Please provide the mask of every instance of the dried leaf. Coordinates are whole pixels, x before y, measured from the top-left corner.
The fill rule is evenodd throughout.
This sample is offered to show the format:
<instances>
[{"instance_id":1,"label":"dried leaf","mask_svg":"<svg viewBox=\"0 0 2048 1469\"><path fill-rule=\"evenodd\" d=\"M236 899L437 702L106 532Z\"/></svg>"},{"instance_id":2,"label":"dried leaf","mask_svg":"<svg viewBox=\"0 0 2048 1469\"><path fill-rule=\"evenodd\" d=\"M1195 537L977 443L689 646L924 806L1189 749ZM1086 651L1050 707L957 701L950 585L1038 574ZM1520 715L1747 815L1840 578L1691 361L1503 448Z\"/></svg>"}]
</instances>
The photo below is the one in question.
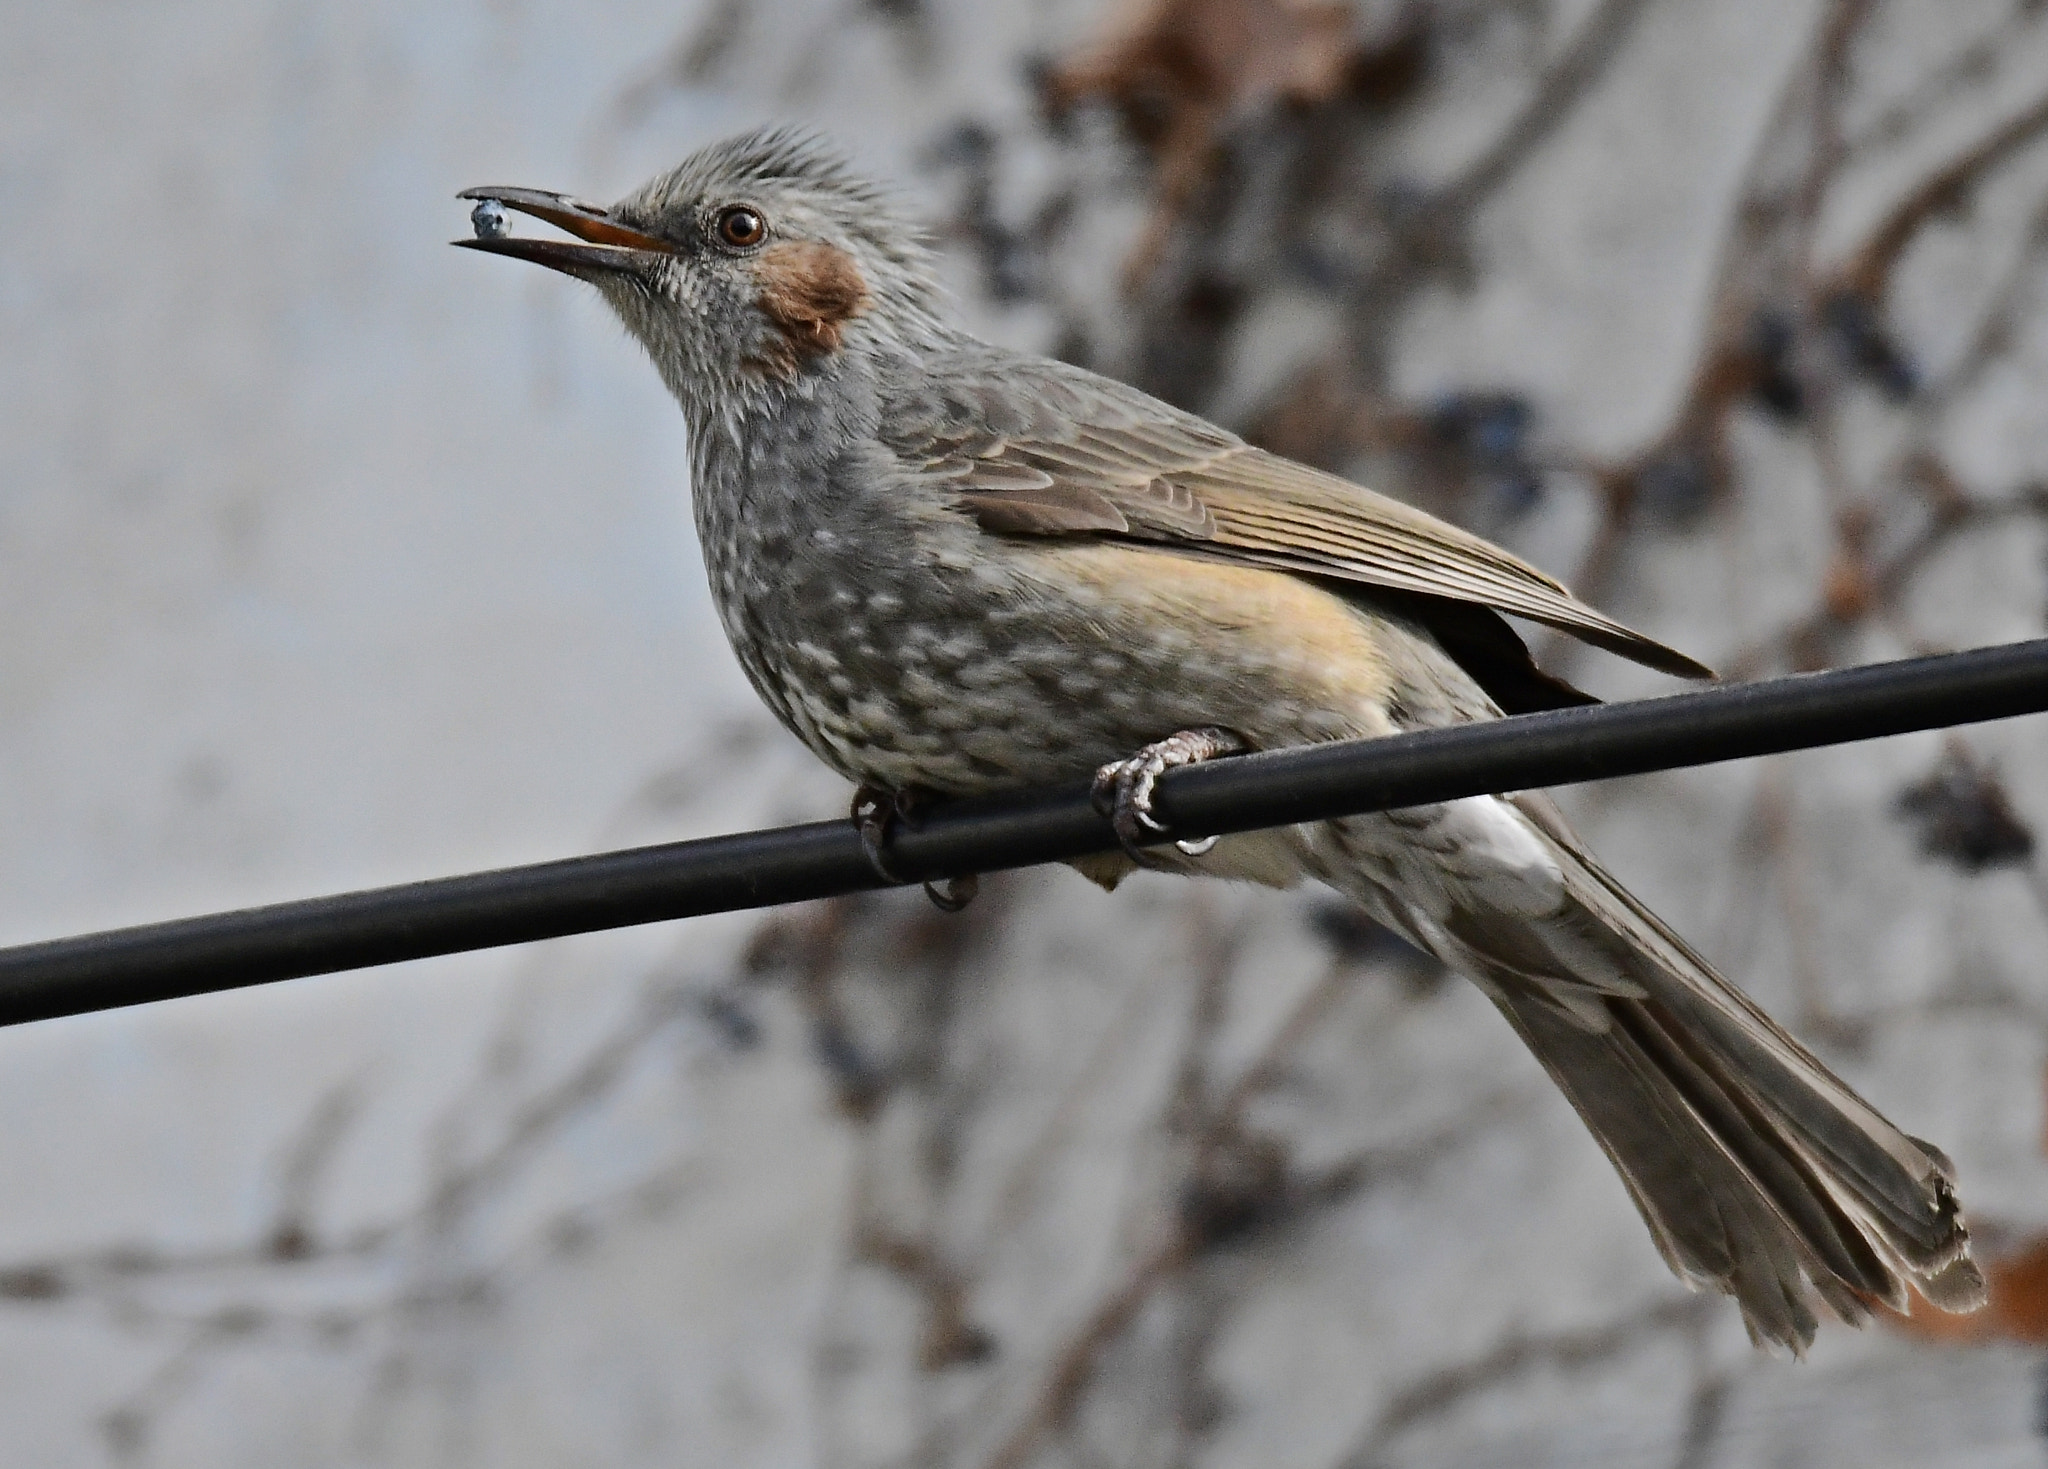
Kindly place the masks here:
<instances>
[{"instance_id":1,"label":"dried leaf","mask_svg":"<svg viewBox=\"0 0 2048 1469\"><path fill-rule=\"evenodd\" d=\"M1868 566L1861 557L1845 551L1837 554L1829 566L1823 580L1822 601L1830 617L1842 622L1855 622L1867 615L1877 604L1877 591Z\"/></svg>"},{"instance_id":2,"label":"dried leaf","mask_svg":"<svg viewBox=\"0 0 2048 1469\"><path fill-rule=\"evenodd\" d=\"M1974 1314L1952 1315L1921 1308L1917 1301L1911 1316L1886 1315L1897 1329L1925 1339L1953 1344L1970 1344L2005 1341L2037 1345L2048 1344L2048 1235L2036 1235L1987 1262L1985 1273L1990 1294L1987 1306Z\"/></svg>"},{"instance_id":3,"label":"dried leaf","mask_svg":"<svg viewBox=\"0 0 2048 1469\"><path fill-rule=\"evenodd\" d=\"M1287 0L1152 0L1132 10L1114 35L1050 70L1045 79L1047 101L1058 110L1084 100L1109 100L1125 110L1141 136L1155 141L1171 129L1157 126L1158 113L1192 106L1222 114L1279 100L1308 104L1329 99L1343 84L1355 53L1350 8L1336 3L1291 3Z\"/></svg>"}]
</instances>

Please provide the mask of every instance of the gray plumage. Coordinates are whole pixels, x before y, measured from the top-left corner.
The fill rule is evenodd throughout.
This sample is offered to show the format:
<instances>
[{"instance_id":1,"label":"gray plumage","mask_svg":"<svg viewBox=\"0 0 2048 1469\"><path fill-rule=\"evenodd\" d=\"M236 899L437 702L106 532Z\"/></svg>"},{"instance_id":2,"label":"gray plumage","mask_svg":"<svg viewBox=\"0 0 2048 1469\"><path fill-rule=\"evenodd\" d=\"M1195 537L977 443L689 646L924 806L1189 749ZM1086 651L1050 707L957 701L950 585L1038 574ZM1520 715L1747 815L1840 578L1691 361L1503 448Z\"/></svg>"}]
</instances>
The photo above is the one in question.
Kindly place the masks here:
<instances>
[{"instance_id":1,"label":"gray plumage","mask_svg":"<svg viewBox=\"0 0 2048 1469\"><path fill-rule=\"evenodd\" d=\"M1601 614L1513 555L1403 504L1251 447L1227 432L1096 374L977 341L947 321L923 237L888 197L811 136L773 129L710 148L608 209L526 189L469 191L563 226L582 243L492 237L463 244L564 269L596 285L648 351L689 421L697 524L719 616L748 677L779 718L837 771L863 785L956 794L1073 779L1181 731L1216 727L1254 748L1387 733L1584 700L1535 668L1500 613L1515 613L1668 672L1705 673L1693 660ZM1910 1285L1943 1310L1973 1310L1984 1296L1944 1156L1891 1126L1679 940L1594 861L1543 797L1489 797L1228 838L1198 856L1162 848L1159 866L1285 885L1316 877L1479 983L1535 1053L1606 1150L1675 1272L1735 1297L1754 1338L1801 1352L1814 1336L1816 1303L1855 1323L1877 1304L1904 1310ZM1116 855L1077 866L1110 886L1133 862Z\"/></svg>"}]
</instances>

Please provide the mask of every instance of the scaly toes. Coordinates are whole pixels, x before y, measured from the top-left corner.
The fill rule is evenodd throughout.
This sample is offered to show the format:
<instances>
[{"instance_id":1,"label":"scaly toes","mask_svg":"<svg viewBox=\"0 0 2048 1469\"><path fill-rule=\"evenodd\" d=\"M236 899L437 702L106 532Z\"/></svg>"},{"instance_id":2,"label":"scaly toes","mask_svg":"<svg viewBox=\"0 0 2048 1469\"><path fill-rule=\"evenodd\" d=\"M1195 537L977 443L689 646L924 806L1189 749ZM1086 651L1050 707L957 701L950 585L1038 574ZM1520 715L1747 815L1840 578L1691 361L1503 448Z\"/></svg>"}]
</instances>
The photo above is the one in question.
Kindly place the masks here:
<instances>
[{"instance_id":1,"label":"scaly toes","mask_svg":"<svg viewBox=\"0 0 2048 1469\"><path fill-rule=\"evenodd\" d=\"M896 791L864 784L856 789L850 811L864 854L873 870L886 881L898 885L908 882L891 864L886 853L894 827L900 822L913 828L921 824L924 815L938 799L934 793L920 786L908 786ZM960 911L972 901L978 889L978 878L970 874L960 877L925 882L922 887L935 906L948 913Z\"/></svg>"},{"instance_id":2,"label":"scaly toes","mask_svg":"<svg viewBox=\"0 0 2048 1469\"><path fill-rule=\"evenodd\" d=\"M1104 764L1096 773L1092 795L1097 808L1110 816L1120 843L1134 858L1143 861L1143 845L1149 838L1164 834L1168 828L1153 814L1156 783L1165 770L1243 751L1246 743L1229 731L1210 726L1181 732L1146 746L1125 759ZM1185 853L1196 856L1213 846L1215 838L1177 843Z\"/></svg>"},{"instance_id":3,"label":"scaly toes","mask_svg":"<svg viewBox=\"0 0 2048 1469\"><path fill-rule=\"evenodd\" d=\"M864 854L873 870L889 883L901 883L906 880L891 868L885 853L891 828L898 815L898 801L895 793L879 787L863 785L856 789L849 814L858 834Z\"/></svg>"}]
</instances>

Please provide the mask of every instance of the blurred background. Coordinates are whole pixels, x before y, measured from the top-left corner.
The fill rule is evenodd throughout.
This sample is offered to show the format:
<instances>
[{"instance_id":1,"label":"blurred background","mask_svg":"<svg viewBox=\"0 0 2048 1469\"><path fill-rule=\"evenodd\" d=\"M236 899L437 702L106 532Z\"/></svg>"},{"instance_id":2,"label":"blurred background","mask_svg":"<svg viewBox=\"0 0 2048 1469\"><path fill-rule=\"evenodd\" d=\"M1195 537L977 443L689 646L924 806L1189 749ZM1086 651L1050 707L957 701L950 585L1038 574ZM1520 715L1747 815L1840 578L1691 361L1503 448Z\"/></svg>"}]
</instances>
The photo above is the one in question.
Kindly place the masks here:
<instances>
[{"instance_id":1,"label":"blurred background","mask_svg":"<svg viewBox=\"0 0 2048 1469\"><path fill-rule=\"evenodd\" d=\"M984 334L1091 365L1505 540L1613 612L1741 677L2038 636L2048 597L2048 8L2031 0L640 0L594 8L511 0L180 0L0 10L0 942L838 812L846 794L755 707L710 616L688 518L683 427L651 371L583 287L456 250L462 186L512 182L611 198L708 140L774 118L824 126L930 218L963 310ZM912 893L569 941L0 1031L0 1458L36 1466L1425 1466L2039 1465L2048 1454L2048 893L2034 839L2048 808L2048 723L2022 722L1567 791L1565 803L1612 867L1889 1114L1954 1155L1995 1287L1982 1316L1827 1330L1804 1366L1754 1356L1732 1308L1675 1284L1598 1150L1479 994L1322 899L1139 879L1107 898L1064 870L996 880L957 918ZM1662 691L1655 675L1543 641L1548 664L1612 698Z\"/></svg>"}]
</instances>

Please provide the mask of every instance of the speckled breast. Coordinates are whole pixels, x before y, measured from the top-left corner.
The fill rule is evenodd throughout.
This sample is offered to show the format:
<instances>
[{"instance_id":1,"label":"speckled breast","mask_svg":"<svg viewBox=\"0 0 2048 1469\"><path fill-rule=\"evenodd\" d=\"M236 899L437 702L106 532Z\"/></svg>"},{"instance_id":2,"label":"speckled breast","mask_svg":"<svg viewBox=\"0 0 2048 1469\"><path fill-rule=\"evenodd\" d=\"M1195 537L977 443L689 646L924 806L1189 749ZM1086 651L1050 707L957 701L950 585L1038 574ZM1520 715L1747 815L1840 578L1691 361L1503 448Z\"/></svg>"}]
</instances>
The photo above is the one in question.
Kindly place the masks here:
<instances>
[{"instance_id":1,"label":"speckled breast","mask_svg":"<svg viewBox=\"0 0 2048 1469\"><path fill-rule=\"evenodd\" d=\"M980 532L968 521L867 490L863 499L757 482L699 498L699 522L718 611L749 678L781 720L834 768L855 781L960 792L1079 779L1100 763L1182 728L1221 723L1264 745L1386 732L1384 628L1320 589L1286 575L1230 568L1133 548L1016 541Z\"/></svg>"}]
</instances>

